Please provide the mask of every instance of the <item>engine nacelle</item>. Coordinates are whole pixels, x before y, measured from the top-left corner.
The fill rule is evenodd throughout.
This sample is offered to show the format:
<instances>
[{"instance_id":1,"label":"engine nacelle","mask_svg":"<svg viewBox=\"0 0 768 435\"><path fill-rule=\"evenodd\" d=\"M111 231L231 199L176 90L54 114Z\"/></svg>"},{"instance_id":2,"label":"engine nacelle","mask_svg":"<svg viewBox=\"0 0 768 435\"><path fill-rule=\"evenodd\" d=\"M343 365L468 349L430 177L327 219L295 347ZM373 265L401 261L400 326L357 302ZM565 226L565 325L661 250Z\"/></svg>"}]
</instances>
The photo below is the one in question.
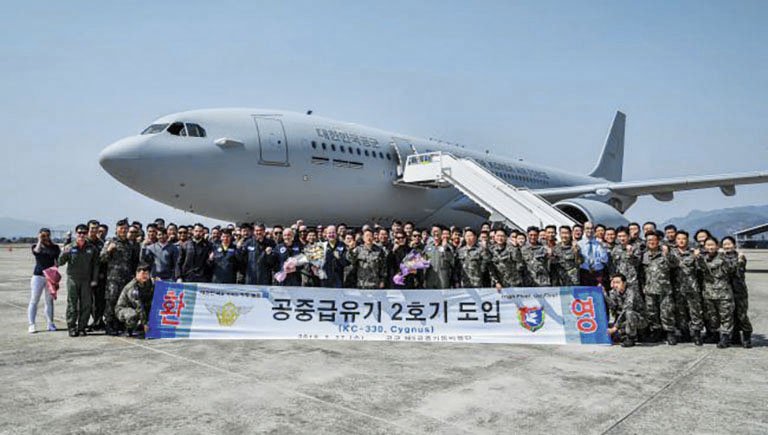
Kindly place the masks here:
<instances>
[{"instance_id":1,"label":"engine nacelle","mask_svg":"<svg viewBox=\"0 0 768 435\"><path fill-rule=\"evenodd\" d=\"M588 221L601 224L610 227L626 226L629 221L617 210L610 205L599 201L581 198L575 198L557 202L553 205L575 220L581 223Z\"/></svg>"}]
</instances>

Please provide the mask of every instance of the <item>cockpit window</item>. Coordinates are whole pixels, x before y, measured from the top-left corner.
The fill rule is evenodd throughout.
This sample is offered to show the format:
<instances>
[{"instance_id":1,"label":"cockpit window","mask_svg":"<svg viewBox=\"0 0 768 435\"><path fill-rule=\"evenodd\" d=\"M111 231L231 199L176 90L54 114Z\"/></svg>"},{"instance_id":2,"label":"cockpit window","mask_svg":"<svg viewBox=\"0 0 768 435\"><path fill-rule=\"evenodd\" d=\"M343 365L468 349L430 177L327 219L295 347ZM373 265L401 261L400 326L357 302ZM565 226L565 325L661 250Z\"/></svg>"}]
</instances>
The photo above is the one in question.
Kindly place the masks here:
<instances>
[{"instance_id":1,"label":"cockpit window","mask_svg":"<svg viewBox=\"0 0 768 435\"><path fill-rule=\"evenodd\" d=\"M152 124L143 131L141 133L142 135L159 133L167 129L168 133L177 136L206 137L206 130L198 124L192 123L175 122L169 125L168 123L160 124Z\"/></svg>"},{"instance_id":2,"label":"cockpit window","mask_svg":"<svg viewBox=\"0 0 768 435\"><path fill-rule=\"evenodd\" d=\"M186 126L187 132L189 136L194 137L206 137L206 132L200 125L192 123L187 123Z\"/></svg>"},{"instance_id":3,"label":"cockpit window","mask_svg":"<svg viewBox=\"0 0 768 435\"><path fill-rule=\"evenodd\" d=\"M165 130L168 125L169 124L165 123L163 124L153 124L151 125L141 132L142 135L152 134L156 134L161 132Z\"/></svg>"},{"instance_id":4,"label":"cockpit window","mask_svg":"<svg viewBox=\"0 0 768 435\"><path fill-rule=\"evenodd\" d=\"M168 132L173 135L180 136L187 136L187 132L185 127L183 123L179 122L173 122L168 128Z\"/></svg>"}]
</instances>

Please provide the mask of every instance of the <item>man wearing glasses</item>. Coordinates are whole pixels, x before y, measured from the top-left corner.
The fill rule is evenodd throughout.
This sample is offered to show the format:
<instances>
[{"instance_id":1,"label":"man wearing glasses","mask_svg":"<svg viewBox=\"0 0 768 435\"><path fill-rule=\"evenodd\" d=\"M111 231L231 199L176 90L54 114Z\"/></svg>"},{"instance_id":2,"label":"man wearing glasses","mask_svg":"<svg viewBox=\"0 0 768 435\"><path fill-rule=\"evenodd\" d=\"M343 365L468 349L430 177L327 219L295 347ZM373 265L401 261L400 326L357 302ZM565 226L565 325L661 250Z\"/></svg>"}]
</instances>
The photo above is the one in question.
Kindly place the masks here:
<instances>
[{"instance_id":1,"label":"man wearing glasses","mask_svg":"<svg viewBox=\"0 0 768 435\"><path fill-rule=\"evenodd\" d=\"M400 264L410 250L408 246L408 239L406 234L402 230L398 230L394 235L394 244L392 249L387 258L387 285L397 289L408 289L409 279L412 283L413 280L410 274L406 277L405 284L402 285L394 284L392 280L395 275L400 272Z\"/></svg>"},{"instance_id":2,"label":"man wearing glasses","mask_svg":"<svg viewBox=\"0 0 768 435\"><path fill-rule=\"evenodd\" d=\"M180 269L176 271L176 277L178 278L180 271L181 264L183 264L185 260L185 254L186 252L184 248L186 243L189 239L189 227L182 225L178 227L176 234L177 238L174 242L178 249L178 253L177 268Z\"/></svg>"},{"instance_id":3,"label":"man wearing glasses","mask_svg":"<svg viewBox=\"0 0 768 435\"><path fill-rule=\"evenodd\" d=\"M87 241L88 227L83 224L76 226L76 238L74 242L65 246L59 259L59 265L69 264L67 271L67 310L66 314L69 337L86 336L86 327L91 314L92 296L92 288L98 284L99 260L99 253L95 246Z\"/></svg>"}]
</instances>

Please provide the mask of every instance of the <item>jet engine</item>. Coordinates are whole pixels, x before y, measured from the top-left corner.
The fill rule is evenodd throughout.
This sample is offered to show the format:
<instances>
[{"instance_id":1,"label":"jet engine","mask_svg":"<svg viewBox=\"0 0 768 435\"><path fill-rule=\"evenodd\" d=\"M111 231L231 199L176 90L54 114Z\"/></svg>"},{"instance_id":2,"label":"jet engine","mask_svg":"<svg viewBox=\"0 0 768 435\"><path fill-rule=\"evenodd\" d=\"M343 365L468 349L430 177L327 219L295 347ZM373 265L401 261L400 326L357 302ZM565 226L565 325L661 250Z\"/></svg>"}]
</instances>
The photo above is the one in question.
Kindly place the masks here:
<instances>
[{"instance_id":1,"label":"jet engine","mask_svg":"<svg viewBox=\"0 0 768 435\"><path fill-rule=\"evenodd\" d=\"M579 198L575 198L557 202L553 205L575 220L581 223L589 221L611 227L625 226L629 222L620 212L610 205L606 203L590 199Z\"/></svg>"}]
</instances>

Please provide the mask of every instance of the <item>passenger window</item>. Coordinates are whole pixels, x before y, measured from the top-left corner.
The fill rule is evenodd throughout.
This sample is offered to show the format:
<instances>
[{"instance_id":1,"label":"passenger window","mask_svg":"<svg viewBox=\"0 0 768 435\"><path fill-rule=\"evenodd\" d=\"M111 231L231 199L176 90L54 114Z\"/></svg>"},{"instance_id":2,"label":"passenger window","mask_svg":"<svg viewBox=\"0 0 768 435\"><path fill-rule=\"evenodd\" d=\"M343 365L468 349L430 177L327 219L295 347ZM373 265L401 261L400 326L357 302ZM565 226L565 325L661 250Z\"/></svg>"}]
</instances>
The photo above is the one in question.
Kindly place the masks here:
<instances>
[{"instance_id":1,"label":"passenger window","mask_svg":"<svg viewBox=\"0 0 768 435\"><path fill-rule=\"evenodd\" d=\"M365 156L369 156L369 151L367 150L364 151Z\"/></svg>"},{"instance_id":2,"label":"passenger window","mask_svg":"<svg viewBox=\"0 0 768 435\"><path fill-rule=\"evenodd\" d=\"M379 152L379 158L383 159L384 157L383 153L381 152Z\"/></svg>"},{"instance_id":3,"label":"passenger window","mask_svg":"<svg viewBox=\"0 0 768 435\"><path fill-rule=\"evenodd\" d=\"M184 124L180 122L175 122L169 126L167 131L171 134L177 136L187 136L187 133Z\"/></svg>"},{"instance_id":4,"label":"passenger window","mask_svg":"<svg viewBox=\"0 0 768 435\"><path fill-rule=\"evenodd\" d=\"M391 155L392 154L388 153L386 155L387 160L391 160Z\"/></svg>"},{"instance_id":5,"label":"passenger window","mask_svg":"<svg viewBox=\"0 0 768 435\"><path fill-rule=\"evenodd\" d=\"M312 148L315 149L317 148L317 143L314 141L312 141L311 144Z\"/></svg>"},{"instance_id":6,"label":"passenger window","mask_svg":"<svg viewBox=\"0 0 768 435\"><path fill-rule=\"evenodd\" d=\"M331 150L335 152L336 151L336 147L335 144L331 144Z\"/></svg>"},{"instance_id":7,"label":"passenger window","mask_svg":"<svg viewBox=\"0 0 768 435\"><path fill-rule=\"evenodd\" d=\"M326 143L322 143L322 149L325 150L327 149Z\"/></svg>"},{"instance_id":8,"label":"passenger window","mask_svg":"<svg viewBox=\"0 0 768 435\"><path fill-rule=\"evenodd\" d=\"M345 147L342 145L340 145L340 150L343 154L345 151Z\"/></svg>"},{"instance_id":9,"label":"passenger window","mask_svg":"<svg viewBox=\"0 0 768 435\"><path fill-rule=\"evenodd\" d=\"M357 150L357 155L361 155L361 151L358 147Z\"/></svg>"}]
</instances>

